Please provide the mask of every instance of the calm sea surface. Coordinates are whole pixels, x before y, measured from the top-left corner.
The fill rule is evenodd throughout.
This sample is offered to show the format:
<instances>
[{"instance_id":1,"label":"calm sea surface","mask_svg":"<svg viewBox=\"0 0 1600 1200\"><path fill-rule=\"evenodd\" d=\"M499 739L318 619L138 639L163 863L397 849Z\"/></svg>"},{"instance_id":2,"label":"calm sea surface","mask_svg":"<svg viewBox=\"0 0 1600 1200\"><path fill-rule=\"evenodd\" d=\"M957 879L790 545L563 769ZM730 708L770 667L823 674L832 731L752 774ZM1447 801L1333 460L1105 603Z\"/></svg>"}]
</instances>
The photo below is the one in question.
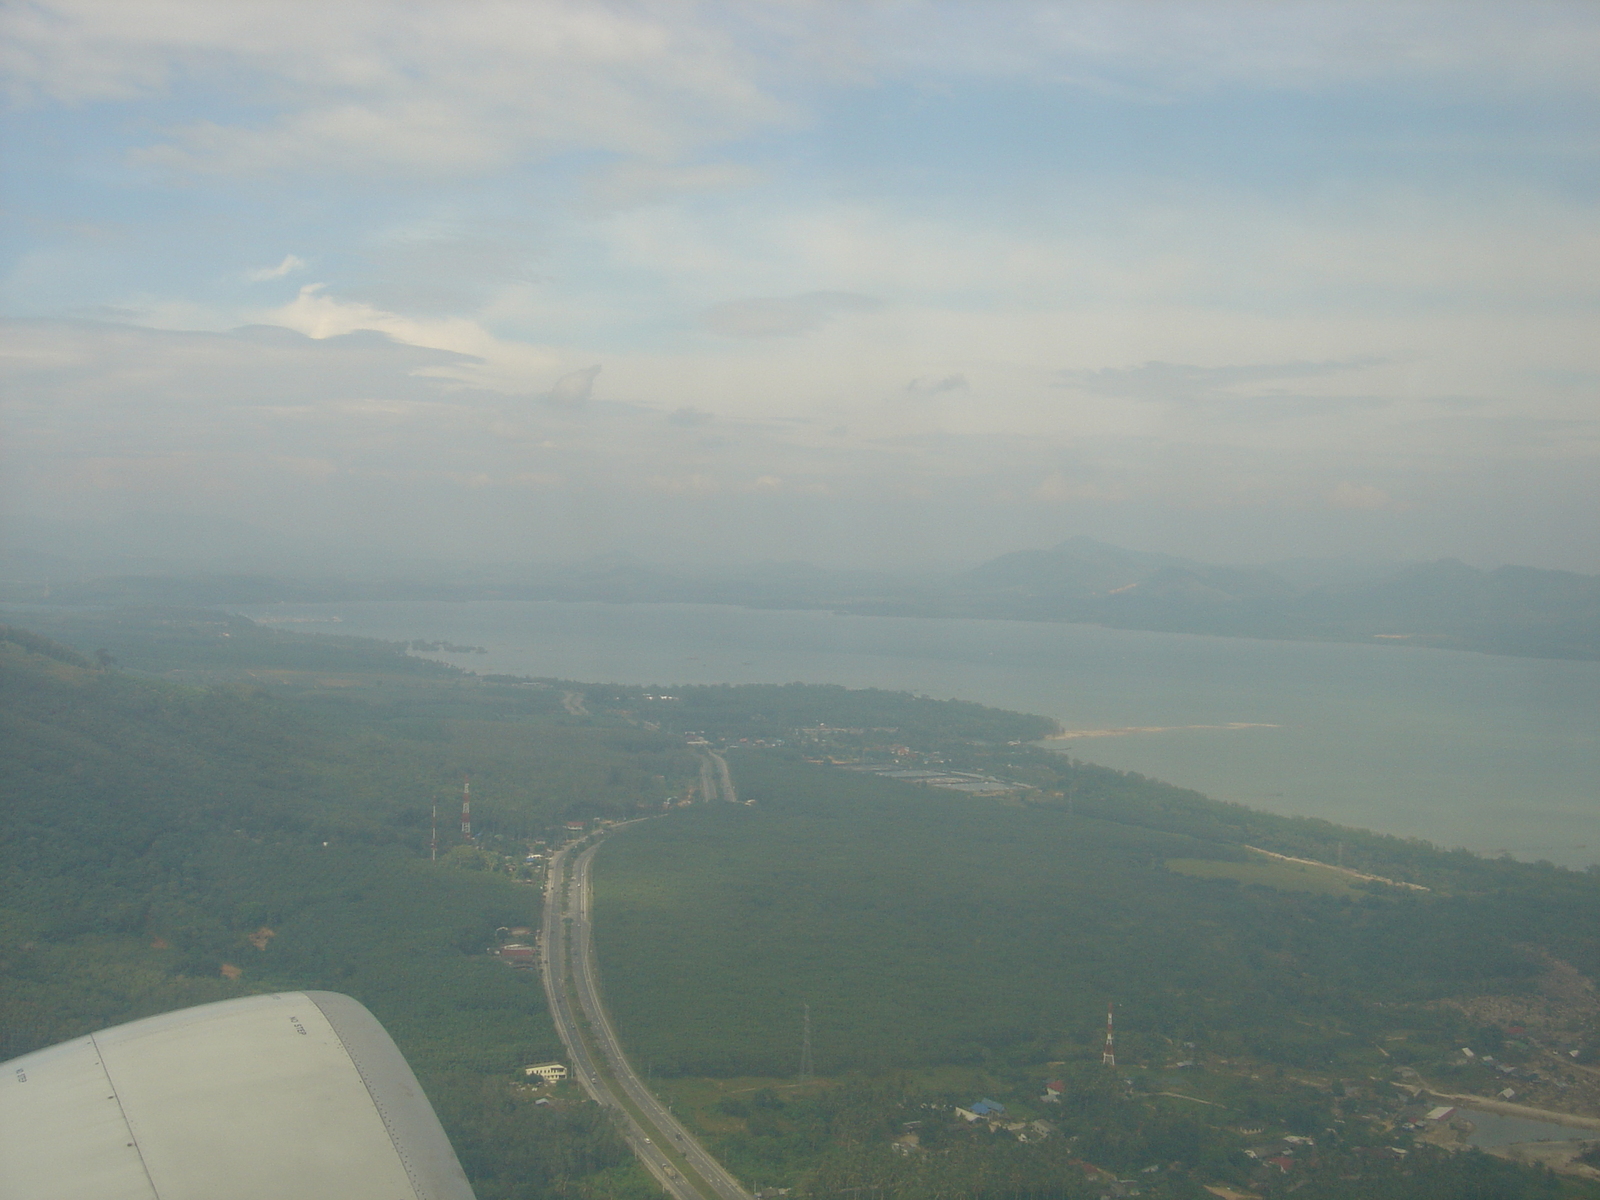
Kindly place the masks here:
<instances>
[{"instance_id":1,"label":"calm sea surface","mask_svg":"<svg viewBox=\"0 0 1600 1200\"><path fill-rule=\"evenodd\" d=\"M472 670L643 684L805 681L896 689L1049 715L1083 736L1051 744L1079 758L1145 774L1278 813L1313 816L1470 849L1582 867L1600 859L1600 665L1379 646L1265 641L1016 622L842 616L823 612L763 611L717 606L523 602L376 602L241 608L240 613L308 632L338 632L400 640L443 640L487 648L488 655L436 655Z\"/></svg>"}]
</instances>

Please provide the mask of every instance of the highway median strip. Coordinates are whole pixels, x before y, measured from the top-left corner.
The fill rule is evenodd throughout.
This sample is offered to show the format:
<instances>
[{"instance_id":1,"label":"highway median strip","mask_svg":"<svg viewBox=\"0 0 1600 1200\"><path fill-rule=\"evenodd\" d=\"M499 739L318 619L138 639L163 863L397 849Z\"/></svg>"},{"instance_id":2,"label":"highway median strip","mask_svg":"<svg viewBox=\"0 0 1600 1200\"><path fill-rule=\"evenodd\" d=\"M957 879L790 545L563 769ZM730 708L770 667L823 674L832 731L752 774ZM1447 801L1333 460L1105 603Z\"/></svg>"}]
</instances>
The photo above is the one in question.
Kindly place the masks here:
<instances>
[{"instance_id":1,"label":"highway median strip","mask_svg":"<svg viewBox=\"0 0 1600 1200\"><path fill-rule=\"evenodd\" d=\"M570 976L567 982L568 995L576 1015L577 1035L583 1039L599 1075L598 1084L617 1107L628 1114L685 1181L708 1200L715 1200L717 1192L672 1144L672 1139L649 1119L631 1098L616 1076L608 1059L596 1050L598 1041L587 1014L578 1003Z\"/></svg>"},{"instance_id":2,"label":"highway median strip","mask_svg":"<svg viewBox=\"0 0 1600 1200\"><path fill-rule=\"evenodd\" d=\"M610 1100L613 1106L632 1119L642 1133L667 1161L683 1182L707 1200L717 1200L719 1193L673 1144L673 1138L654 1123L633 1100L617 1075L610 1059L601 1049L604 1041L597 1033L579 994L573 964L576 960L571 916L563 916L560 930L566 967L561 981L568 1008L573 1018L572 1035L581 1040L583 1048L594 1065L598 1078L590 1082ZM559 896L563 913L573 910L567 884L576 882L576 877L565 875L565 863ZM649 1166L642 1151L636 1147L636 1154Z\"/></svg>"}]
</instances>

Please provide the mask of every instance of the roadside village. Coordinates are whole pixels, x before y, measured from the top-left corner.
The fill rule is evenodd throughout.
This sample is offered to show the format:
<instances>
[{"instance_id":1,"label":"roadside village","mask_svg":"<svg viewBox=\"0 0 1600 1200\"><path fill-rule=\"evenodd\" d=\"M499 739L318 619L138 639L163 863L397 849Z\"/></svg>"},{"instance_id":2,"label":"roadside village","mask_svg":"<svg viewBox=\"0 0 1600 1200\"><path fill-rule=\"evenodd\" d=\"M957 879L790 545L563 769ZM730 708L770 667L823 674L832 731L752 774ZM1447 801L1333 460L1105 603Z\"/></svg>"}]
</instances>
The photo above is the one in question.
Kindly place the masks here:
<instances>
[{"instance_id":1,"label":"roadside village","mask_svg":"<svg viewBox=\"0 0 1600 1200\"><path fill-rule=\"evenodd\" d=\"M1562 1115L1562 1125L1552 1121L1549 1111L1522 1107L1500 1098L1466 1097L1476 1103L1442 1103L1413 1070L1400 1068L1386 1089L1380 1077L1329 1084L1335 1097L1334 1125L1318 1134L1289 1131L1268 1121L1246 1121L1235 1126L1243 1155L1254 1163L1253 1186L1267 1188L1273 1181L1321 1166L1320 1140L1325 1137L1335 1146L1348 1141L1352 1125L1361 1127L1359 1156L1402 1161L1423 1147L1449 1152L1477 1149L1502 1158L1538 1165L1577 1178L1600 1181L1600 1120ZM1038 1095L1004 1103L989 1095L952 1107L953 1124L1028 1143L1059 1136L1058 1124L1049 1119L1047 1106L1060 1105L1068 1095L1069 1083L1049 1077ZM1218 1109L1215 1101L1177 1089L1184 1085L1169 1072L1190 1068L1195 1084L1206 1071L1192 1060L1159 1067L1114 1067L1129 1101L1159 1096ZM1140 1196L1141 1176L1157 1175L1166 1167L1156 1162L1129 1177L1121 1177L1085 1159L1077 1163L1089 1180L1104 1185L1106 1198ZM931 1116L904 1123L892 1149L905 1156L923 1153L923 1133ZM1206 1189L1223 1200L1257 1200L1258 1193L1217 1184Z\"/></svg>"}]
</instances>

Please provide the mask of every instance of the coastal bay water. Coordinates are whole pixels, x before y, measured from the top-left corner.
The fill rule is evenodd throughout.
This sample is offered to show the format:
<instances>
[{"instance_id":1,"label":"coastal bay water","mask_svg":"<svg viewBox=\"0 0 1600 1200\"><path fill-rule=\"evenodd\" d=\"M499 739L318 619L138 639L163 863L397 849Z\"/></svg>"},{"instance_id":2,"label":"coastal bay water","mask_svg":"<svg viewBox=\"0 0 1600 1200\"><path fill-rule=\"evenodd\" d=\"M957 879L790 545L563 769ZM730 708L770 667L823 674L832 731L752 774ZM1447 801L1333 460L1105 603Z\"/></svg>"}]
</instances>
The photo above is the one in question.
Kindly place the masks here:
<instances>
[{"instance_id":1,"label":"coastal bay water","mask_svg":"<svg viewBox=\"0 0 1600 1200\"><path fill-rule=\"evenodd\" d=\"M431 655L472 670L639 684L827 682L967 700L1054 717L1073 735L1048 744L1077 758L1148 775L1273 812L1312 816L1465 849L1581 867L1600 860L1600 663L1516 658L1391 646L1277 641L1119 630L1068 624L850 616L818 611L757 610L718 606L489 601L483 602L371 602L243 607L240 614L295 629L482 646L488 653Z\"/></svg>"}]
</instances>

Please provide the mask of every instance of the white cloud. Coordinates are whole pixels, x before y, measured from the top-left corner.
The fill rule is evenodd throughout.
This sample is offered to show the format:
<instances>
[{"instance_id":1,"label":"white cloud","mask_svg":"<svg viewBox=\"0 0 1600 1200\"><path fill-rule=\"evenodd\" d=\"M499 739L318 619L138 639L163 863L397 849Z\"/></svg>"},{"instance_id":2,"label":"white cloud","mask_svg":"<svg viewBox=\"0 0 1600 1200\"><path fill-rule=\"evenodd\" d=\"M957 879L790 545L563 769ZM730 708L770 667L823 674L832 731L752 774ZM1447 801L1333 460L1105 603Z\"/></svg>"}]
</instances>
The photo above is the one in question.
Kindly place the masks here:
<instances>
[{"instance_id":1,"label":"white cloud","mask_svg":"<svg viewBox=\"0 0 1600 1200\"><path fill-rule=\"evenodd\" d=\"M814 331L840 313L873 311L883 306L880 302L870 297L847 292L820 291L785 297L754 297L725 302L711 307L702 314L702 321L710 331L729 337L754 338L790 336Z\"/></svg>"},{"instance_id":2,"label":"white cloud","mask_svg":"<svg viewBox=\"0 0 1600 1200\"><path fill-rule=\"evenodd\" d=\"M765 178L764 173L755 167L733 163L711 163L683 166L675 166L650 162L624 161L597 172L588 180L585 191L598 209L617 210L675 199L685 195L726 191L752 186Z\"/></svg>"},{"instance_id":3,"label":"white cloud","mask_svg":"<svg viewBox=\"0 0 1600 1200\"><path fill-rule=\"evenodd\" d=\"M938 378L919 378L911 380L905 387L905 391L918 396L932 396L946 393L969 390L970 386L965 374L955 373Z\"/></svg>"},{"instance_id":4,"label":"white cloud","mask_svg":"<svg viewBox=\"0 0 1600 1200\"><path fill-rule=\"evenodd\" d=\"M473 0L447 5L381 0L285 7L281 0L149 0L115 5L92 0L43 0L6 7L7 71L14 100L79 103L221 87L274 113L258 124L195 121L169 130L164 141L143 151L143 161L187 171L251 174L292 170L451 172L484 170L574 147L611 151L661 161L774 122L791 121L792 113L762 84L760 60L711 15L684 5L600 3L593 0Z\"/></svg>"},{"instance_id":5,"label":"white cloud","mask_svg":"<svg viewBox=\"0 0 1600 1200\"><path fill-rule=\"evenodd\" d=\"M1517 129L1594 90L1599 7L1573 5L1063 2L554 0L358 0L317 6L272 0L23 0L0 8L0 50L18 103L83 107L50 117L107 146L124 130L172 125L137 157L190 175L181 186L227 218L239 184L204 174L277 175L251 189L275 212L266 250L299 249L247 280L325 278L274 309L247 292L204 303L218 281L174 285L177 236L114 187L100 198L123 232L65 253L69 234L39 224L5 284L25 305L218 335L37 335L19 421L96 460L97 480L145 478L143 462L179 462L230 411L224 460L268 446L310 480L412 479L484 493L522 476L532 492L553 476L545 451L582 460L567 476L697 496L897 493L944 497L958 479L1046 520L1074 505L1289 503L1354 520L1429 494L1417 479L1515 459L1539 488L1537 463L1593 464L1593 313L1600 257L1591 204L1569 186L1596 147L1562 117L1524 173L1495 105ZM1276 141L1200 167L1137 134L1166 110L1136 113L1131 144L1103 154L1093 144L1131 105L1170 106L1180 128L1206 96L1221 124L1279 92L1343 136L1338 108L1305 100L1318 91L1365 106L1419 104L1380 146L1328 139L1322 186L1268 169ZM863 168L852 132L836 145L803 132L808 107L830 137L849 122L851 88L884 84L867 105L889 122L919 119L904 96L978 104L1042 152L1022 168L963 136ZM1087 156L1055 155L1047 128L1072 131L1081 117ZM234 262L226 231L186 261ZM244 319L280 328L223 334ZM48 178L30 202L55 203Z\"/></svg>"},{"instance_id":6,"label":"white cloud","mask_svg":"<svg viewBox=\"0 0 1600 1200\"><path fill-rule=\"evenodd\" d=\"M491 170L573 148L620 154L634 161L593 178L594 199L611 208L674 193L740 186L752 177L746 166L684 164L685 157L761 129L804 121L800 97L819 86L841 89L890 80L943 88L954 78L1017 80L1151 100L1234 86L1304 91L1395 81L1498 97L1508 92L1596 95L1600 8L1578 4L1233 2L1154 5L1105 0L974 5L967 0L914 0L890 5L621 2L602 0L467 0L447 5L378 0L284 6L281 0L37 0L0 9L0 61L13 102L77 104L225 91L268 115L253 123L202 119L179 123L141 153L144 161L176 170L238 174L293 171L456 173Z\"/></svg>"},{"instance_id":7,"label":"white cloud","mask_svg":"<svg viewBox=\"0 0 1600 1200\"><path fill-rule=\"evenodd\" d=\"M557 521L537 498L558 491L599 518L573 533L572 554L650 521L662 540L642 552L669 555L684 529L710 530L731 554L849 555L898 528L900 553L916 558L918 538L977 559L1002 526L1023 543L1046 541L1061 519L1142 520L1170 530L1185 521L1222 545L1234 513L1320 513L1348 523L1382 512L1386 528L1410 528L1463 502L1497 505L1493 519L1508 529L1530 528L1596 479L1594 427L1502 417L1493 404L1452 410L1447 421L1404 403L1361 423L1335 422L1264 439L1249 425L1195 431L1172 423L1129 432L1101 419L1094 404L1151 409L1106 399L1060 413L1057 421L954 421L904 397L901 372L876 396L846 398L851 429L835 434L816 408L799 420L754 420L729 405L710 428L698 428L699 413L669 424L670 401L635 388L664 375L661 365L633 359L606 390L652 401L653 410L608 400L567 407L462 389L452 376L483 368L455 351L422 348L358 327L372 312L343 320L357 328L316 339L273 325L205 335L90 323L15 322L0 358L8 433L7 498L15 512L128 512L139 504L264 521L285 529L321 528L370 539L468 538L486 554L507 537L557 537ZM780 382L802 394L826 390L832 347L787 343L794 355L736 382L727 395ZM595 370L568 366L523 395L581 395ZM904 525L867 520L897 497L922 496L922 516ZM1006 416L1007 376L984 375L983 394ZM1037 385L1060 408L1062 391ZM702 372L700 387L725 394Z\"/></svg>"},{"instance_id":8,"label":"white cloud","mask_svg":"<svg viewBox=\"0 0 1600 1200\"><path fill-rule=\"evenodd\" d=\"M719 206L639 209L613 217L597 230L609 260L627 269L729 295L801 292L821 284L906 305L1022 310L1081 305L1215 304L1230 311L1371 310L1376 302L1400 307L1408 320L1437 310L1480 311L1506 304L1591 305L1600 279L1600 237L1587 201L1513 184L1486 183L1467 196L1426 196L1415 188L1369 179L1358 197L1317 203L1196 183L1181 199L1160 193L1129 198L1114 188L1076 187L1047 221L1005 222L986 204L944 206L936 215L887 200L843 203L730 199Z\"/></svg>"},{"instance_id":9,"label":"white cloud","mask_svg":"<svg viewBox=\"0 0 1600 1200\"><path fill-rule=\"evenodd\" d=\"M261 320L319 339L360 331L376 331L408 345L449 351L478 360L419 369L419 373L504 392L533 392L562 364L561 356L548 348L496 338L475 320L468 317L419 318L388 311L361 302L344 300L328 295L322 282L304 285L293 302L261 314Z\"/></svg>"},{"instance_id":10,"label":"white cloud","mask_svg":"<svg viewBox=\"0 0 1600 1200\"><path fill-rule=\"evenodd\" d=\"M714 419L712 414L687 405L678 408L669 413L666 418L669 424L685 428L699 428L711 423Z\"/></svg>"},{"instance_id":11,"label":"white cloud","mask_svg":"<svg viewBox=\"0 0 1600 1200\"><path fill-rule=\"evenodd\" d=\"M1060 371L1059 384L1088 394L1118 399L1174 403L1212 401L1257 392L1266 384L1268 396L1281 396L1281 386L1292 381L1296 384L1382 365L1382 360L1359 360L1342 362L1311 362L1209 366L1153 361L1138 366Z\"/></svg>"},{"instance_id":12,"label":"white cloud","mask_svg":"<svg viewBox=\"0 0 1600 1200\"><path fill-rule=\"evenodd\" d=\"M912 0L894 5L824 5L818 10L834 23L833 40L840 53L881 72L926 76L976 75L1012 79L1027 77L1117 97L1158 103L1177 95L1240 85L1302 91L1405 79L1470 93L1597 91L1592 64L1600 50L1600 14L1593 6L1558 2L1506 4L1483 0L1330 3L1326 0L1213 0L1180 4L1132 4L1119 0L1019 0L1002 8L953 0Z\"/></svg>"},{"instance_id":13,"label":"white cloud","mask_svg":"<svg viewBox=\"0 0 1600 1200\"><path fill-rule=\"evenodd\" d=\"M262 282L281 278L291 273L303 270L307 267L307 263L294 254L288 254L277 266L250 270L245 273L245 278L252 282Z\"/></svg>"},{"instance_id":14,"label":"white cloud","mask_svg":"<svg viewBox=\"0 0 1600 1200\"><path fill-rule=\"evenodd\" d=\"M551 402L561 407L572 408L580 407L587 403L591 397L595 381L601 370L600 365L594 365L566 374L557 379L550 391L549 398Z\"/></svg>"}]
</instances>

